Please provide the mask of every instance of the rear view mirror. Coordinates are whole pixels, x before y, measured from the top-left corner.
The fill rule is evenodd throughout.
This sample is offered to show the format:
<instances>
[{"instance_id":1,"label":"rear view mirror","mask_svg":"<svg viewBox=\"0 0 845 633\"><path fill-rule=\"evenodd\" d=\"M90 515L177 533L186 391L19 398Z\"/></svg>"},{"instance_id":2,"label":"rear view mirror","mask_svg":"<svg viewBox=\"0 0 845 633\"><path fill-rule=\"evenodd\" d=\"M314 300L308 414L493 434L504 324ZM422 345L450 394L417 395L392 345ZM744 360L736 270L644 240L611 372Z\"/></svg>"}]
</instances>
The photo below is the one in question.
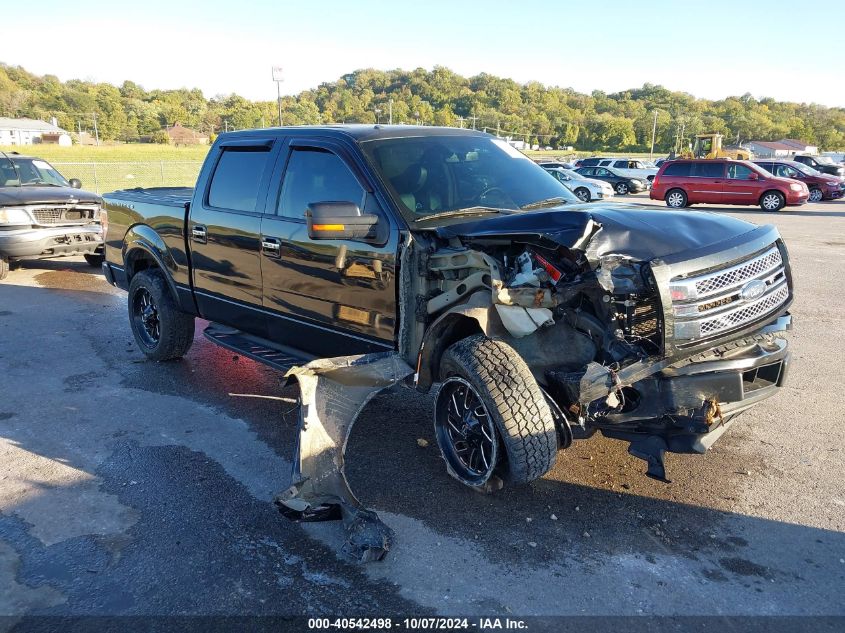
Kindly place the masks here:
<instances>
[{"instance_id":1,"label":"rear view mirror","mask_svg":"<svg viewBox=\"0 0 845 633\"><path fill-rule=\"evenodd\" d=\"M71 188L79 189L83 186L80 180L75 178L71 178L68 182Z\"/></svg>"},{"instance_id":2,"label":"rear view mirror","mask_svg":"<svg viewBox=\"0 0 845 633\"><path fill-rule=\"evenodd\" d=\"M307 223L308 232L310 239L364 239L376 237L376 230L379 218L374 214L362 214L358 206L351 202L344 202L328 201L309 204L305 214Z\"/></svg>"}]
</instances>

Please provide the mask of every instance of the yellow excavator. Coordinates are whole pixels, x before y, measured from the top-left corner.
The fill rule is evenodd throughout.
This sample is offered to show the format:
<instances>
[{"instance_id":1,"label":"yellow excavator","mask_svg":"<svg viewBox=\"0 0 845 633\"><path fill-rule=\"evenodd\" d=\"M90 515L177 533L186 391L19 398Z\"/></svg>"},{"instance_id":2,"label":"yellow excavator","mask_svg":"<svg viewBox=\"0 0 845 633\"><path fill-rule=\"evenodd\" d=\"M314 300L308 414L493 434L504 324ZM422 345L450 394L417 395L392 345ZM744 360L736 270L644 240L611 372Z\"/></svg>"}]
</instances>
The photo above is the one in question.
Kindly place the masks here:
<instances>
[{"instance_id":1,"label":"yellow excavator","mask_svg":"<svg viewBox=\"0 0 845 633\"><path fill-rule=\"evenodd\" d=\"M737 160L750 160L752 155L749 150L742 148L736 148L724 149L722 145L723 135L716 133L710 134L700 134L696 135L694 145L691 151L689 150L682 152L678 158L701 158L705 159L724 158L731 158Z\"/></svg>"}]
</instances>

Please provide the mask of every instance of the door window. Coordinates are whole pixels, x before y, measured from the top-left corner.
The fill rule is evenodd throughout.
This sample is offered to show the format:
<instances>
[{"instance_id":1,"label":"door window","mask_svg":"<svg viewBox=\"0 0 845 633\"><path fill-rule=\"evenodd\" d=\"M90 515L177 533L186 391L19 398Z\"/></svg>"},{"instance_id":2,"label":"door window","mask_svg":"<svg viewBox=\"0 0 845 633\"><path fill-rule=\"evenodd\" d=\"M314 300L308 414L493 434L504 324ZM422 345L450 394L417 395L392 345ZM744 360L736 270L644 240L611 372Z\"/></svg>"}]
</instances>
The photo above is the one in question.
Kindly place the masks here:
<instances>
[{"instance_id":1,"label":"door window","mask_svg":"<svg viewBox=\"0 0 845 633\"><path fill-rule=\"evenodd\" d=\"M727 174L729 179L738 180L750 180L750 175L752 172L757 173L748 166L740 164L733 163L729 165Z\"/></svg>"},{"instance_id":2,"label":"door window","mask_svg":"<svg viewBox=\"0 0 845 633\"><path fill-rule=\"evenodd\" d=\"M270 154L269 147L239 148L225 148L219 159L210 183L207 199L208 206L227 210L255 212L261 180L267 165Z\"/></svg>"},{"instance_id":3,"label":"door window","mask_svg":"<svg viewBox=\"0 0 845 633\"><path fill-rule=\"evenodd\" d=\"M775 175L780 177L791 178L800 178L800 175L798 171L787 165L776 165Z\"/></svg>"},{"instance_id":4,"label":"door window","mask_svg":"<svg viewBox=\"0 0 845 633\"><path fill-rule=\"evenodd\" d=\"M686 177L690 176L690 170L692 163L684 162L679 162L677 163L670 163L666 168L663 173L664 176L673 176Z\"/></svg>"},{"instance_id":5,"label":"door window","mask_svg":"<svg viewBox=\"0 0 845 633\"><path fill-rule=\"evenodd\" d=\"M724 163L718 162L711 162L705 160L694 164L692 175L697 177L706 178L720 178L724 177Z\"/></svg>"},{"instance_id":6,"label":"door window","mask_svg":"<svg viewBox=\"0 0 845 633\"><path fill-rule=\"evenodd\" d=\"M284 217L302 219L309 204L317 202L351 202L362 208L364 197L364 190L342 159L335 154L326 150L315 148L297 148L292 151L285 174L282 188L277 207L277 214Z\"/></svg>"},{"instance_id":7,"label":"door window","mask_svg":"<svg viewBox=\"0 0 845 633\"><path fill-rule=\"evenodd\" d=\"M600 176L607 177L612 176L611 172L610 172L606 169L602 168L599 168L595 169L595 175Z\"/></svg>"}]
</instances>

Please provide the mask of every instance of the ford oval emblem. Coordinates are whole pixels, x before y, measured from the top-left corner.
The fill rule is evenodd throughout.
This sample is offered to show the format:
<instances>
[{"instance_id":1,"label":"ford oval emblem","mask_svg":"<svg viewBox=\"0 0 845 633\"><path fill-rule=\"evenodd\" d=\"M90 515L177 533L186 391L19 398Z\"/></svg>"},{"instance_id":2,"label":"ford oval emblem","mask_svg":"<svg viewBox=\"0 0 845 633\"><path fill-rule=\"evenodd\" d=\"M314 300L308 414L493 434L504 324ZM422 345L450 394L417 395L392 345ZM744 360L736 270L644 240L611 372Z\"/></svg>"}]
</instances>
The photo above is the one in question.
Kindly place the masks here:
<instances>
[{"instance_id":1,"label":"ford oval emblem","mask_svg":"<svg viewBox=\"0 0 845 633\"><path fill-rule=\"evenodd\" d=\"M746 301L751 301L758 298L764 294L767 288L767 286L765 282L761 280L752 280L744 285L740 291L740 297Z\"/></svg>"}]
</instances>

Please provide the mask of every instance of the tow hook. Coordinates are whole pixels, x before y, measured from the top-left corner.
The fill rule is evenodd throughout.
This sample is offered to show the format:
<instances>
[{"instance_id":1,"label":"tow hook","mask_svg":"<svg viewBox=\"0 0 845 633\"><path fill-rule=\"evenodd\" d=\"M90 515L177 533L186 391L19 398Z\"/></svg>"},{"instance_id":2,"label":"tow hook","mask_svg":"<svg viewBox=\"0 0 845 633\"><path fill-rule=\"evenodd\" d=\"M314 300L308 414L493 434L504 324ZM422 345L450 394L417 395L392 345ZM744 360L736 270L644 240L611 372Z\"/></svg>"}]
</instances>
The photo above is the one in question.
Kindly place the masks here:
<instances>
[{"instance_id":1,"label":"tow hook","mask_svg":"<svg viewBox=\"0 0 845 633\"><path fill-rule=\"evenodd\" d=\"M668 447L664 439L658 436L649 436L631 443L627 451L633 456L645 460L648 465L646 475L651 478L666 483L671 483L671 480L667 479L665 470L664 455Z\"/></svg>"}]
</instances>

